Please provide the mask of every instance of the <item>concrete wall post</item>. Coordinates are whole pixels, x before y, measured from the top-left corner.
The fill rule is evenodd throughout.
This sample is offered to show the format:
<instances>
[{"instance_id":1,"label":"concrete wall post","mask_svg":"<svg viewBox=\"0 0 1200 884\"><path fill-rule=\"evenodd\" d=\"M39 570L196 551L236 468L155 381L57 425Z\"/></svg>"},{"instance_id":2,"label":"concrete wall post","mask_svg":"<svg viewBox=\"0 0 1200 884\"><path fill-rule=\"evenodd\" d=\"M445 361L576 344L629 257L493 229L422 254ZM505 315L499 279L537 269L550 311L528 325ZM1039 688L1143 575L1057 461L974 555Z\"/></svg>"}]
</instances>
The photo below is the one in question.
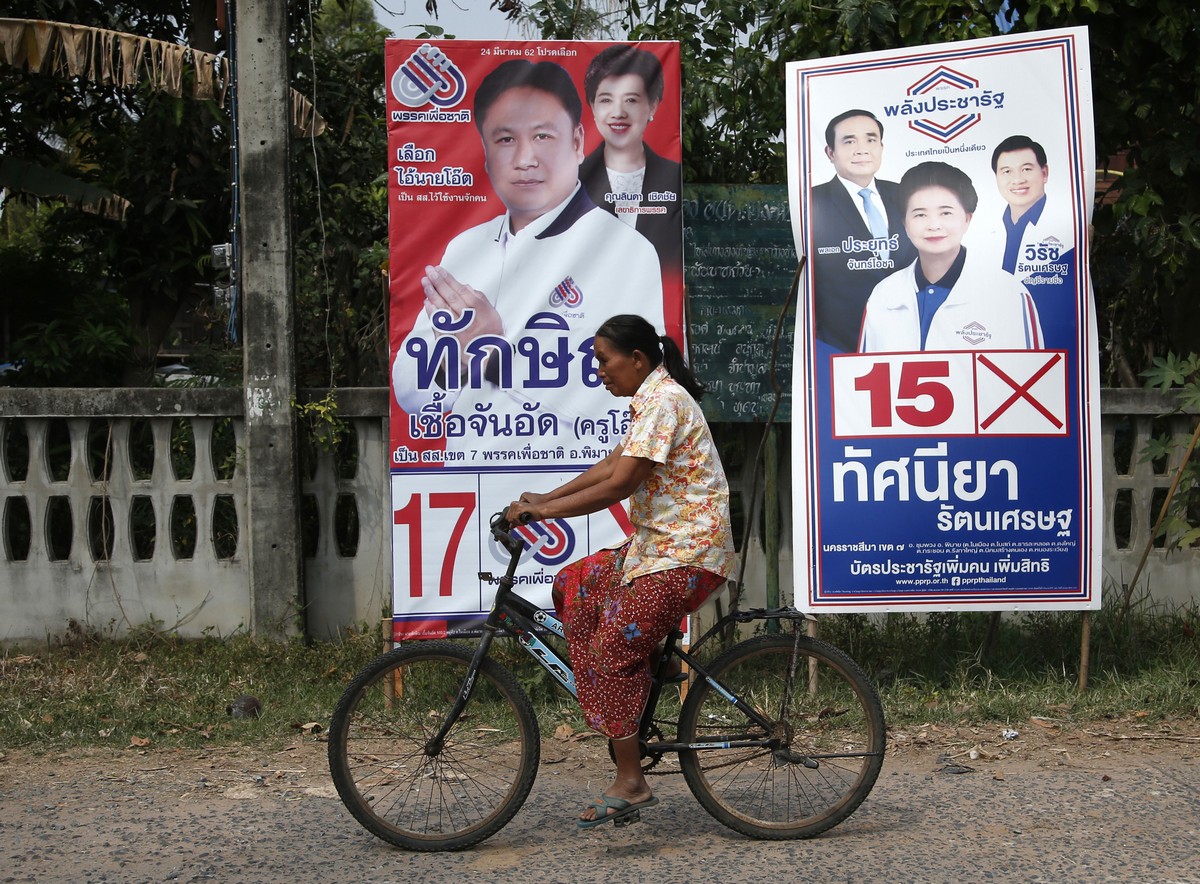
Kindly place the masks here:
<instances>
[{"instance_id":1,"label":"concrete wall post","mask_svg":"<svg viewBox=\"0 0 1200 884\"><path fill-rule=\"evenodd\" d=\"M252 631L256 634L278 638L302 630L302 552L300 540L297 436L293 405L296 393L289 156L289 99L287 3L238 3L235 14L235 36L240 225L241 287L249 525L248 529Z\"/></svg>"}]
</instances>

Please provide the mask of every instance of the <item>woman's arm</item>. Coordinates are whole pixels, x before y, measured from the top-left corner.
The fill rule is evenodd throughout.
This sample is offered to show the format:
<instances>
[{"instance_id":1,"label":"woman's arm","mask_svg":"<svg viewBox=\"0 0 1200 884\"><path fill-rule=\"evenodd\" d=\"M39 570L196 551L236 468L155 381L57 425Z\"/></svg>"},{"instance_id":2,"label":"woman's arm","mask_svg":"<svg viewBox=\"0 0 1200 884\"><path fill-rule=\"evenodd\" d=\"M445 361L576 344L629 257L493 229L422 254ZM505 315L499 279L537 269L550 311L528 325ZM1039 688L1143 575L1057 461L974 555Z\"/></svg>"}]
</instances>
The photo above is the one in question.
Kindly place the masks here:
<instances>
[{"instance_id":1,"label":"woman's arm","mask_svg":"<svg viewBox=\"0 0 1200 884\"><path fill-rule=\"evenodd\" d=\"M523 492L518 501L536 504L554 500L577 492L601 482L610 477L623 451L623 446L619 445L603 459L590 467L585 471L552 491L541 494L530 492Z\"/></svg>"},{"instance_id":2,"label":"woman's arm","mask_svg":"<svg viewBox=\"0 0 1200 884\"><path fill-rule=\"evenodd\" d=\"M506 513L509 522L516 523L524 516L531 520L568 517L598 512L625 499L646 481L656 465L654 461L645 458L621 456L622 447L618 446L612 454L579 476L538 500L532 500L533 495L522 494L522 499L511 504Z\"/></svg>"}]
</instances>

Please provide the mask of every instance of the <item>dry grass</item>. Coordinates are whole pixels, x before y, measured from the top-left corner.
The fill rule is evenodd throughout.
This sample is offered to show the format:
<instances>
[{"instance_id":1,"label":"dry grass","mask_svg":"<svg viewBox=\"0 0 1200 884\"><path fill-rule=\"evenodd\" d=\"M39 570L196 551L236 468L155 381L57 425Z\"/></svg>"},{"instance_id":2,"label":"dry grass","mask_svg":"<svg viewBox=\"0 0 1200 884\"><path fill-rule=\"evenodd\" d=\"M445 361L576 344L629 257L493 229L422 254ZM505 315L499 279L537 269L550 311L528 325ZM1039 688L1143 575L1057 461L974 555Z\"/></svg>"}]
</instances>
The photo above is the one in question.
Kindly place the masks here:
<instances>
[{"instance_id":1,"label":"dry grass","mask_svg":"<svg viewBox=\"0 0 1200 884\"><path fill-rule=\"evenodd\" d=\"M338 644L307 645L299 641L277 643L244 636L190 640L146 631L123 640L103 639L76 629L60 642L41 647L7 651L0 655L0 746L51 747L69 745L161 745L188 746L237 743L255 740L283 740L316 721L322 728L347 679L381 649L377 636L360 635ZM233 718L226 708L241 695L254 695L261 703L261 717Z\"/></svg>"},{"instance_id":2,"label":"dry grass","mask_svg":"<svg viewBox=\"0 0 1200 884\"><path fill-rule=\"evenodd\" d=\"M147 629L122 640L106 639L76 628L63 639L37 648L0 650L0 746L46 750L67 746L193 746L285 742L300 730L324 729L341 692L353 674L383 649L376 631L368 629L339 643L269 642L246 636L186 640ZM988 643L989 614L888 615L877 617L846 615L821 619L820 634L855 658L878 685L890 725L897 728L925 722L956 724L1021 721L1041 717L1080 722L1105 718L1200 721L1200 613L1194 608L1150 611L1143 601L1123 620L1113 608L1093 614L1089 691L1078 693L1080 614L1005 615ZM500 642L495 653L514 670L539 710L544 734L559 726L582 727L577 708L520 650ZM226 713L230 703L243 694L261 700L260 718L235 718Z\"/></svg>"}]
</instances>

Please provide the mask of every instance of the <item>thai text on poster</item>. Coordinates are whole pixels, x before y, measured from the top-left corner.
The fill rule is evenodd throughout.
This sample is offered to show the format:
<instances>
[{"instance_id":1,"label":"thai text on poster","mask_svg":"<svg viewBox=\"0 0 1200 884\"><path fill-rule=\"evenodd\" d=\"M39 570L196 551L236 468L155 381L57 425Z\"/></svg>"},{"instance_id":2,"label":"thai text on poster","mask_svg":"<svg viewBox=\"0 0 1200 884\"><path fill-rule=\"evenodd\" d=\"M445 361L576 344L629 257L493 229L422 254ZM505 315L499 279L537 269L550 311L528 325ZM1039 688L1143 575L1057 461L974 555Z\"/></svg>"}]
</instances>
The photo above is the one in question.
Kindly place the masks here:
<instances>
[{"instance_id":1,"label":"thai text on poster","mask_svg":"<svg viewBox=\"0 0 1200 884\"><path fill-rule=\"evenodd\" d=\"M635 312L682 340L682 242L679 49L676 43L641 43L388 40L386 50L388 152L391 401L390 446L393 512L394 630L397 637L442 635L475 624L490 606L491 588L479 573L502 572L508 556L491 541L487 519L523 491L546 491L600 459L619 443L628 425L627 400L612 398L599 381L592 351L593 332L607 317ZM629 524L622 508L602 514L521 527L528 548L517 578L533 601L547 605L552 574L565 562L627 534Z\"/></svg>"},{"instance_id":2,"label":"thai text on poster","mask_svg":"<svg viewBox=\"0 0 1200 884\"><path fill-rule=\"evenodd\" d=\"M1071 29L788 64L787 72L789 191L797 250L809 256L797 322L794 389L807 394L806 408L794 407L796 604L811 611L1098 608L1100 601L1098 352L1087 252L1095 170L1087 30Z\"/></svg>"}]
</instances>

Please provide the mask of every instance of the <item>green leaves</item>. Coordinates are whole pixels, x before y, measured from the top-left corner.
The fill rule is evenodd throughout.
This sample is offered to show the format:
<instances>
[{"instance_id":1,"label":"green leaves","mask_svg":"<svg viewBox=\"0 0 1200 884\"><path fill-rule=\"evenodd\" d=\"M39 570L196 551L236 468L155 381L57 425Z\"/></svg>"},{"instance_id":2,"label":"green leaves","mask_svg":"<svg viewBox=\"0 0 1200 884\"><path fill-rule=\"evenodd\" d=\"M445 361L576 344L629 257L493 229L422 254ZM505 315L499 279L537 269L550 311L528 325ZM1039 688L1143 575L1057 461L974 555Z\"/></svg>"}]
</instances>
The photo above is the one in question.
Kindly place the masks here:
<instances>
[{"instance_id":1,"label":"green leaves","mask_svg":"<svg viewBox=\"0 0 1200 884\"><path fill-rule=\"evenodd\" d=\"M123 362L131 344L124 315L108 316L103 311L93 312L98 305L94 298L82 297L63 307L62 312L47 321L33 321L22 326L22 335L13 342L13 352L25 360L22 371L12 379L29 386L70 384L80 386L112 386L118 384Z\"/></svg>"},{"instance_id":2,"label":"green leaves","mask_svg":"<svg viewBox=\"0 0 1200 884\"><path fill-rule=\"evenodd\" d=\"M1087 25L1091 47L1098 167L1125 170L1108 191L1101 187L1095 211L1091 258L1107 382L1131 384L1158 353L1192 348L1200 333L1200 205L1200 143L1195 136L1200 77L1200 8L1183 0L1027 0L1018 4L1014 33ZM785 61L995 35L998 1L912 0L902 6L878 0L839 0L835 3L702 0L666 5L632 30L632 38L681 40L684 71L684 176L692 183L780 183L786 180L782 142L784 123L782 72Z\"/></svg>"},{"instance_id":3,"label":"green leaves","mask_svg":"<svg viewBox=\"0 0 1200 884\"><path fill-rule=\"evenodd\" d=\"M191 83L184 83L184 98L174 98L145 86L123 89L83 79L28 73L7 67L0 68L0 143L5 143L5 168L21 163L39 172L23 175L20 190L43 198L36 203L26 197L39 221L37 236L17 263L25 272L6 278L6 295L37 297L36 308L10 314L17 330L11 356L26 357L33 370L21 372L20 382L76 385L149 383L156 353L180 307L205 290L213 275L201 258L209 252L214 232L227 230L230 216L229 119L218 104L191 99ZM35 0L14 0L12 14L77 22L174 42L212 38L212 22L192 22L193 5L181 0L145 0L133 3L100 3L95 0L63 0L50 9ZM0 250L11 241L12 227L0 231ZM54 351L56 335L68 344L65 352ZM37 335L38 328L49 329L49 337ZM56 288L65 276L71 284Z\"/></svg>"},{"instance_id":4,"label":"green leaves","mask_svg":"<svg viewBox=\"0 0 1200 884\"><path fill-rule=\"evenodd\" d=\"M1200 543L1200 459L1193 456L1200 427L1196 427L1189 446L1179 459L1166 515L1157 535L1164 538L1170 548L1184 548ZM1170 352L1167 356L1155 358L1150 368L1142 372L1147 386L1165 391L1177 391L1177 410L1194 416L1200 409L1200 355L1194 352L1182 357ZM1142 462L1170 463L1183 447L1179 436L1161 435L1148 440L1141 453Z\"/></svg>"},{"instance_id":5,"label":"green leaves","mask_svg":"<svg viewBox=\"0 0 1200 884\"><path fill-rule=\"evenodd\" d=\"M297 312L297 368L301 387L359 386L384 384L386 376L387 169L383 53L388 32L374 23L367 8L366 16L341 15L328 2L316 18L312 57L293 64L304 78L298 86L304 92L312 91L311 77L315 74L321 113L330 121L331 131L320 139L293 144L293 232Z\"/></svg>"},{"instance_id":6,"label":"green leaves","mask_svg":"<svg viewBox=\"0 0 1200 884\"><path fill-rule=\"evenodd\" d=\"M1174 387L1180 387L1191 384L1200 386L1200 355L1192 353L1185 357L1180 357L1173 353L1169 353L1164 357L1156 357L1151 367L1142 372L1146 386L1166 391Z\"/></svg>"}]
</instances>

